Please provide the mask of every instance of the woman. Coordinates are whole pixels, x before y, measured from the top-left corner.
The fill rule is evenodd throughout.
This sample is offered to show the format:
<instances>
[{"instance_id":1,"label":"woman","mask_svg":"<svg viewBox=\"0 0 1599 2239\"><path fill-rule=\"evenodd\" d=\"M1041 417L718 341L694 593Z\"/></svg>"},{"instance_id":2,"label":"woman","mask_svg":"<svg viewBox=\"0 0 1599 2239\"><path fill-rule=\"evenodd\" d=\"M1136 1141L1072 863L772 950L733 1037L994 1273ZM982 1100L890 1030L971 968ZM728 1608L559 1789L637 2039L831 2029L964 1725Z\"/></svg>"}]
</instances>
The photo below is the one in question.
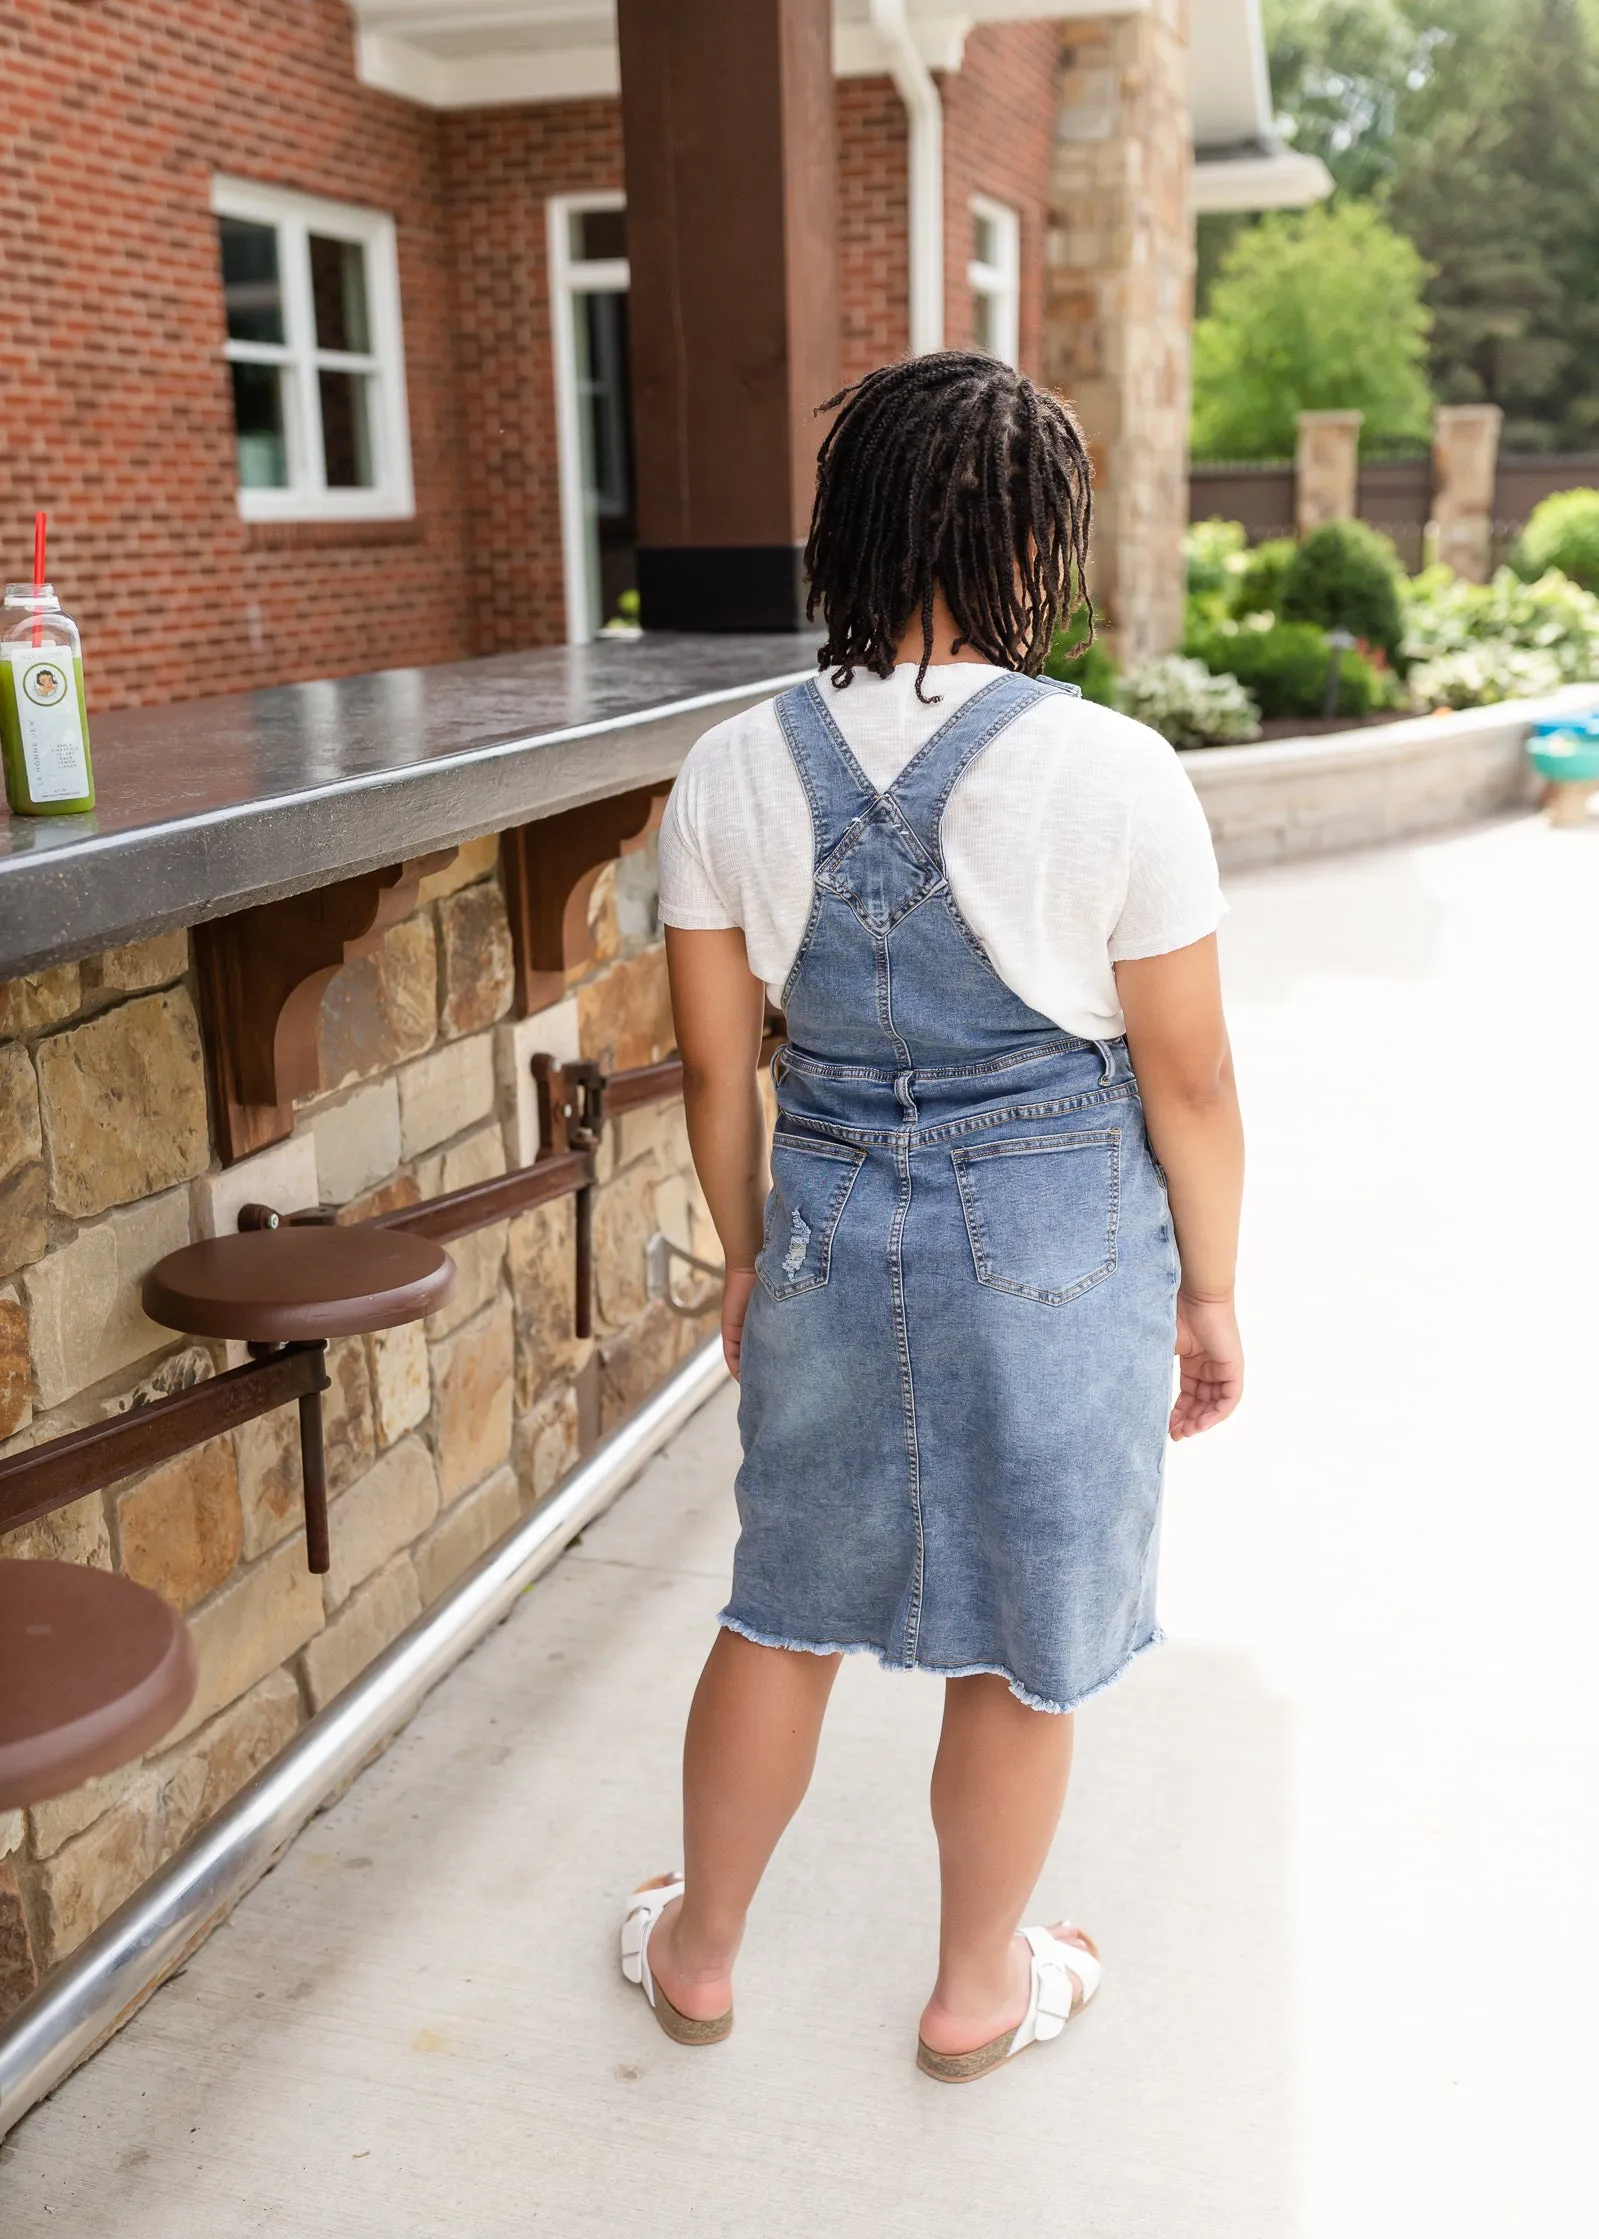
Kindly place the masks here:
<instances>
[{"instance_id":1,"label":"woman","mask_svg":"<svg viewBox=\"0 0 1599 2239\"><path fill-rule=\"evenodd\" d=\"M1243 1367L1232 1299L1243 1156L1213 938L1222 906L1203 812L1164 740L1038 675L1060 619L1084 607L1091 472L1068 408L988 356L950 351L882 369L844 393L823 449L806 567L827 630L817 679L709 731L686 760L662 829L661 897L693 1155L726 1258L722 1339L740 1390L740 1523L732 1594L693 1703L685 1747L685 1869L636 1891L623 1931L623 1967L678 2042L716 2042L731 2029L731 1975L752 1894L806 1788L840 1656L858 1648L947 1682L931 1798L943 1877L939 1967L920 2025L919 2066L941 2080L969 2079L1060 2030L1098 1988L1095 1947L1070 1923L1017 1928L1056 1829L1070 1770L1073 1710L1157 1641L1154 1557L1165 1439L1207 1430L1237 1406ZM769 1199L757 1069L767 991L786 1012Z\"/></svg>"}]
</instances>

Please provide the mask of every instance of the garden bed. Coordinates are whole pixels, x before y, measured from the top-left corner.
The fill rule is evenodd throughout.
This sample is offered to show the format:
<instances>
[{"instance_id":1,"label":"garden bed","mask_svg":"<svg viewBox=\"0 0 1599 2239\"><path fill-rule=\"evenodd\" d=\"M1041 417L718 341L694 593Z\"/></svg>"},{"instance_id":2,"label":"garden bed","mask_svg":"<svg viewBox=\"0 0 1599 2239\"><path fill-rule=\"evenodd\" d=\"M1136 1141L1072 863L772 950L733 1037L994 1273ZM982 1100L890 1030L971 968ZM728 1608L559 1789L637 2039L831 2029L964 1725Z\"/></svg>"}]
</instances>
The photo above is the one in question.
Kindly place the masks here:
<instances>
[{"instance_id":1,"label":"garden bed","mask_svg":"<svg viewBox=\"0 0 1599 2239\"><path fill-rule=\"evenodd\" d=\"M1230 870L1372 844L1532 805L1539 788L1526 756L1527 734L1535 721L1594 705L1596 687L1575 684L1541 699L1351 726L1317 735L1301 724L1292 736L1240 745L1183 750L1181 758L1204 805L1222 868Z\"/></svg>"}]
</instances>

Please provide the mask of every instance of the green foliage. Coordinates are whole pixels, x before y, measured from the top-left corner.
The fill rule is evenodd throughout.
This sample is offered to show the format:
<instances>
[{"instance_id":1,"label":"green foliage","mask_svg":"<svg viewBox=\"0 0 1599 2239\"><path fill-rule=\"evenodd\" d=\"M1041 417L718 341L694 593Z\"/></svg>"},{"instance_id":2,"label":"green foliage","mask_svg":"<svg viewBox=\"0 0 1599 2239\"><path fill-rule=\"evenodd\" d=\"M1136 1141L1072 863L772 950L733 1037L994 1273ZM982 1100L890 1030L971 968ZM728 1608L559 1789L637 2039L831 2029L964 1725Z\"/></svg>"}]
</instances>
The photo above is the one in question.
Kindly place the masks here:
<instances>
[{"instance_id":1,"label":"green foliage","mask_svg":"<svg viewBox=\"0 0 1599 2239\"><path fill-rule=\"evenodd\" d=\"M1526 525L1512 560L1517 573L1532 582L1555 569L1590 593L1599 592L1599 489L1579 488L1549 496L1536 506Z\"/></svg>"},{"instance_id":2,"label":"green foliage","mask_svg":"<svg viewBox=\"0 0 1599 2239\"><path fill-rule=\"evenodd\" d=\"M1445 402L1491 401L1503 407L1506 450L1586 448L1599 436L1599 166L1594 157L1594 119L1599 110L1599 11L1590 0L1267 0L1265 13L1273 94L1283 134L1295 147L1322 157L1344 196L1371 197L1431 267L1425 298L1433 319L1428 364L1430 383ZM1202 220L1204 231L1238 222Z\"/></svg>"},{"instance_id":3,"label":"green foliage","mask_svg":"<svg viewBox=\"0 0 1599 2239\"><path fill-rule=\"evenodd\" d=\"M1057 630L1042 672L1055 680L1076 684L1085 699L1104 705L1114 705L1118 671L1114 660L1103 643L1096 639L1083 651L1074 654L1071 650L1081 637L1086 616L1079 610L1066 625Z\"/></svg>"},{"instance_id":4,"label":"green foliage","mask_svg":"<svg viewBox=\"0 0 1599 2239\"><path fill-rule=\"evenodd\" d=\"M1284 575L1278 612L1284 621L1315 622L1327 630L1340 629L1382 650L1391 661L1399 654L1402 631L1399 591L1401 572L1391 542L1358 520L1339 520L1321 524L1298 547Z\"/></svg>"},{"instance_id":5,"label":"green foliage","mask_svg":"<svg viewBox=\"0 0 1599 2239\"><path fill-rule=\"evenodd\" d=\"M1184 641L1183 652L1201 661L1212 674L1235 676L1250 694L1265 717L1318 716L1323 712L1332 651L1325 631L1307 622L1280 622L1263 628L1249 624L1226 624L1191 633ZM1341 654L1336 714L1360 717L1384 702L1388 696L1375 666L1352 649Z\"/></svg>"},{"instance_id":6,"label":"green foliage","mask_svg":"<svg viewBox=\"0 0 1599 2239\"><path fill-rule=\"evenodd\" d=\"M1412 703L1422 711L1493 704L1512 699L1539 698L1557 689L1562 679L1557 660L1549 653L1497 641L1472 645L1417 665L1408 680Z\"/></svg>"},{"instance_id":7,"label":"green foliage","mask_svg":"<svg viewBox=\"0 0 1599 2239\"><path fill-rule=\"evenodd\" d=\"M1263 612L1275 615L1280 611L1286 575L1298 552L1297 540L1289 537L1267 539L1248 550L1234 581L1230 611L1236 619Z\"/></svg>"},{"instance_id":8,"label":"green foliage","mask_svg":"<svg viewBox=\"0 0 1599 2239\"><path fill-rule=\"evenodd\" d=\"M1187 595L1193 599L1227 602L1230 597L1235 564L1247 550L1247 533L1242 523L1215 516L1188 527L1183 544Z\"/></svg>"},{"instance_id":9,"label":"green foliage","mask_svg":"<svg viewBox=\"0 0 1599 2239\"><path fill-rule=\"evenodd\" d=\"M1303 409L1360 409L1365 416L1361 439L1369 450L1428 439L1432 403L1424 372L1429 319L1420 297L1427 270L1415 249L1366 204L1349 202L1305 211L1272 213L1240 234L1228 252L1211 293L1209 314L1195 325L1192 445L1198 458L1267 458L1293 455L1297 412Z\"/></svg>"},{"instance_id":10,"label":"green foliage","mask_svg":"<svg viewBox=\"0 0 1599 2239\"><path fill-rule=\"evenodd\" d=\"M1193 747L1238 743L1259 735L1258 711L1249 695L1232 675L1212 674L1201 661L1168 654L1135 664L1121 679L1117 702L1126 714L1160 732L1175 747Z\"/></svg>"},{"instance_id":11,"label":"green foliage","mask_svg":"<svg viewBox=\"0 0 1599 2239\"><path fill-rule=\"evenodd\" d=\"M1447 567L1433 567L1404 586L1405 627L1403 649L1407 661L1423 663L1492 645L1534 652L1553 661L1560 681L1585 681L1599 677L1599 598L1553 569L1529 584L1507 568L1499 570L1487 586L1459 580Z\"/></svg>"}]
</instances>

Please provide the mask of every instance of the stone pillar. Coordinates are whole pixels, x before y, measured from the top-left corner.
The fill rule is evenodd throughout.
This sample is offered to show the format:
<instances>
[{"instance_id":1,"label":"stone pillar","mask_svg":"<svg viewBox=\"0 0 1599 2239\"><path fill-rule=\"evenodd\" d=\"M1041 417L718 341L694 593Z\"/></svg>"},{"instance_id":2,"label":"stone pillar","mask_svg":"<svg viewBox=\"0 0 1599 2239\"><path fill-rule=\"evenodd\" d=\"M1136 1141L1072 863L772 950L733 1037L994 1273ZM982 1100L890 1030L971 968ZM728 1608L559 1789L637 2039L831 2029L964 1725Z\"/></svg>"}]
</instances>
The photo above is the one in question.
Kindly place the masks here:
<instances>
[{"instance_id":1,"label":"stone pillar","mask_svg":"<svg viewBox=\"0 0 1599 2239\"><path fill-rule=\"evenodd\" d=\"M1502 413L1494 404L1437 407L1434 420L1433 463L1434 489L1432 520L1438 557L1466 581L1486 583L1491 565L1497 454Z\"/></svg>"},{"instance_id":2,"label":"stone pillar","mask_svg":"<svg viewBox=\"0 0 1599 2239\"><path fill-rule=\"evenodd\" d=\"M630 337L636 456L639 585L644 625L706 630L799 628L804 617L800 555L809 521L820 428L814 409L837 388L838 346L835 110L830 0L620 0L618 13L630 280Z\"/></svg>"},{"instance_id":3,"label":"stone pillar","mask_svg":"<svg viewBox=\"0 0 1599 2239\"><path fill-rule=\"evenodd\" d=\"M1304 410L1297 414L1298 437L1296 459L1296 528L1301 538L1327 521L1354 518L1357 511L1358 477L1358 438L1364 415L1361 411Z\"/></svg>"},{"instance_id":4,"label":"stone pillar","mask_svg":"<svg viewBox=\"0 0 1599 2239\"><path fill-rule=\"evenodd\" d=\"M1182 536L1187 522L1187 437L1193 258L1186 0L1152 0L1144 12L1063 22L1046 254L1044 363L1048 383L1075 403L1090 444L1096 473L1093 579L1094 597L1122 661L1172 649L1181 635L1183 594Z\"/></svg>"}]
</instances>

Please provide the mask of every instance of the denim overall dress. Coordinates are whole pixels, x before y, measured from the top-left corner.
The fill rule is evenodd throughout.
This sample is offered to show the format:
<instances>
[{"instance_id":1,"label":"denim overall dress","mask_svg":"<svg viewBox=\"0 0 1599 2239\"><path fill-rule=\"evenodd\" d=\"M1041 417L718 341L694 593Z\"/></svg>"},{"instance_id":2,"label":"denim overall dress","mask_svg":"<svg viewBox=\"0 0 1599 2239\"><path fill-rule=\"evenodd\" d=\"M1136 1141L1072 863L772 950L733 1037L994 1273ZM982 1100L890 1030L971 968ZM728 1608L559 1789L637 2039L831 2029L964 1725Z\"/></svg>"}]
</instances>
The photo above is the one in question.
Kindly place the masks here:
<instances>
[{"instance_id":1,"label":"denim overall dress","mask_svg":"<svg viewBox=\"0 0 1599 2239\"><path fill-rule=\"evenodd\" d=\"M1001 1675L1029 1706L1065 1712L1111 1681L1155 1640L1156 1541L1171 1385L1177 1263L1163 1178L1150 1152L1124 1042L1087 1042L1030 1008L999 978L954 902L941 853L942 813L960 777L1019 713L1068 688L1009 674L979 689L880 794L861 773L813 681L778 698L777 715L810 804L815 839L813 908L783 997L791 1039L773 1063L779 1109L763 1244L743 1339L735 1580L721 1623L762 1645L818 1651L871 1650L887 1668Z\"/></svg>"}]
</instances>

